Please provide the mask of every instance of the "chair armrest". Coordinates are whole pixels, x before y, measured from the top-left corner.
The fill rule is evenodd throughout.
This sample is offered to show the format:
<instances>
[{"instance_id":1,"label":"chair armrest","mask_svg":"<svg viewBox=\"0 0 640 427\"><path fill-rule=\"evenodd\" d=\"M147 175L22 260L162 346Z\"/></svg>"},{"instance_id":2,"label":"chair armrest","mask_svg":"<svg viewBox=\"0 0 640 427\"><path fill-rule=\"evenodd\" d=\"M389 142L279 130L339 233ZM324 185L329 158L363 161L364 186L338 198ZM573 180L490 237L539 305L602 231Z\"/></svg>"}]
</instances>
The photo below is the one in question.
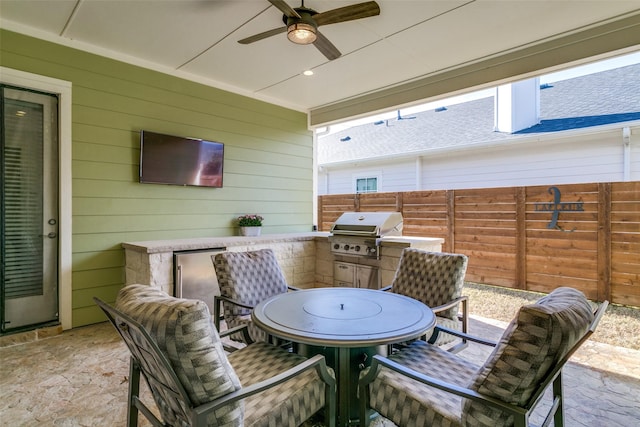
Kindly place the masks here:
<instances>
[{"instance_id":1,"label":"chair armrest","mask_svg":"<svg viewBox=\"0 0 640 427\"><path fill-rule=\"evenodd\" d=\"M221 296L215 296L214 299L215 300L227 302L229 303L243 308L252 309L254 308L254 306L242 303L227 297Z\"/></svg>"},{"instance_id":2,"label":"chair armrest","mask_svg":"<svg viewBox=\"0 0 640 427\"><path fill-rule=\"evenodd\" d=\"M507 403L467 388L458 386L436 378L428 376L400 364L380 355L374 355L371 366L368 372L359 379L359 389L361 390L374 380L382 366L406 376L419 382L438 389L494 407L511 414L522 416L527 413L527 409ZM369 404L362 399L361 405Z\"/></svg>"},{"instance_id":3,"label":"chair armrest","mask_svg":"<svg viewBox=\"0 0 640 427\"><path fill-rule=\"evenodd\" d=\"M333 375L328 370L325 359L323 355L317 355L308 359L296 366L271 378L246 387L226 395L220 398L194 408L199 417L203 417L221 407L266 390L284 382L310 369L315 369L319 376L325 384L334 391L336 386L336 381Z\"/></svg>"},{"instance_id":4,"label":"chair armrest","mask_svg":"<svg viewBox=\"0 0 640 427\"><path fill-rule=\"evenodd\" d=\"M433 344L437 338L438 334L441 332L447 333L454 336L470 341L489 346L494 347L498 344L494 341L489 340L479 337L473 336L461 331L452 329L442 326L436 325L434 329L433 333L430 339L429 338L429 343Z\"/></svg>"},{"instance_id":5,"label":"chair armrest","mask_svg":"<svg viewBox=\"0 0 640 427\"><path fill-rule=\"evenodd\" d=\"M223 318L222 309L221 311L222 302L227 302L233 305L253 310L254 307L249 305L244 304L227 297L220 295L215 295L214 298L214 312L213 316L214 324L216 330L220 331L220 322Z\"/></svg>"},{"instance_id":6,"label":"chair armrest","mask_svg":"<svg viewBox=\"0 0 640 427\"><path fill-rule=\"evenodd\" d=\"M455 307L458 304L463 301L468 301L468 296L461 296L451 301L436 307L430 307L433 312L436 313Z\"/></svg>"},{"instance_id":7,"label":"chair armrest","mask_svg":"<svg viewBox=\"0 0 640 427\"><path fill-rule=\"evenodd\" d=\"M226 337L238 332L242 333L244 340L244 342L248 345L254 342L251 338L248 331L248 325L244 324L233 328L227 329L219 333L220 338ZM238 350L239 348L228 346L226 346L225 349L230 349L230 352Z\"/></svg>"}]
</instances>

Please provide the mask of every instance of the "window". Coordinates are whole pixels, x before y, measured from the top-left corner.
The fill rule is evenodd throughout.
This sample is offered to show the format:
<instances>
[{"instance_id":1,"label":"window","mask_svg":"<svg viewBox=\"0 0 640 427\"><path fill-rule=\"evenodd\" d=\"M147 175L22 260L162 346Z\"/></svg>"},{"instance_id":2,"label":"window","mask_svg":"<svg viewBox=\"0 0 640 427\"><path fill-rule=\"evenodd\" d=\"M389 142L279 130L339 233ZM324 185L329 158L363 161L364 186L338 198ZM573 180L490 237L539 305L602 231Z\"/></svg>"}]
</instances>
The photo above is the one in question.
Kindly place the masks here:
<instances>
[{"instance_id":1,"label":"window","mask_svg":"<svg viewBox=\"0 0 640 427\"><path fill-rule=\"evenodd\" d=\"M365 178L356 178L356 193L368 193L377 192L377 181L378 181L377 177L369 177Z\"/></svg>"}]
</instances>

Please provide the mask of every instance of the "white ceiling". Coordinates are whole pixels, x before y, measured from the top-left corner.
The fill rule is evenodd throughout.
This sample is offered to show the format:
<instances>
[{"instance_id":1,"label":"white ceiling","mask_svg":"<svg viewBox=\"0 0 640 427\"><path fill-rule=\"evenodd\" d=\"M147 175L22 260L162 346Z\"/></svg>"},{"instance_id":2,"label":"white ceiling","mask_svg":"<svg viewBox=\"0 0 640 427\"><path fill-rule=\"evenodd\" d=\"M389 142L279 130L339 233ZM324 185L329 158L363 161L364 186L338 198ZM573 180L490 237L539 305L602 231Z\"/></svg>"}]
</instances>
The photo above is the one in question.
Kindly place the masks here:
<instances>
[{"instance_id":1,"label":"white ceiling","mask_svg":"<svg viewBox=\"0 0 640 427\"><path fill-rule=\"evenodd\" d=\"M578 32L631 18L640 23L640 0L590 0L377 0L381 10L380 16L319 27L321 31L343 54L340 58L329 62L313 45L301 46L289 42L284 33L247 45L236 43L241 39L282 25L282 12L265 0L0 0L0 26L9 29L173 74L309 113L336 105L358 102L362 107L341 112L342 117L380 108L360 101L439 73L485 61L561 38L565 39ZM330 0L307 0L304 5L320 12L361 2ZM309 78L300 74L308 68L316 73ZM288 0L289 6L298 7L301 0ZM399 99L405 101L420 95L416 93Z\"/></svg>"}]
</instances>

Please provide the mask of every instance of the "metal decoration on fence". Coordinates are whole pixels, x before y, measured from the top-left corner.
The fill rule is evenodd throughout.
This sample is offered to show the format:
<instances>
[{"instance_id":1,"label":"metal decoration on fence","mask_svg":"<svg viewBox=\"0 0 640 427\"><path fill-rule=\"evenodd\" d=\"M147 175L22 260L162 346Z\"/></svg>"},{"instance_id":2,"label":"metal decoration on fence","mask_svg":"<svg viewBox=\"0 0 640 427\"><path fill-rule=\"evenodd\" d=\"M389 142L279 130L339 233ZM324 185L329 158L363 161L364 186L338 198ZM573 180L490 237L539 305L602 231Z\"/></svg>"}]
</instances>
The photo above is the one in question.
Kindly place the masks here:
<instances>
[{"instance_id":1,"label":"metal decoration on fence","mask_svg":"<svg viewBox=\"0 0 640 427\"><path fill-rule=\"evenodd\" d=\"M551 220L547 225L547 229L557 229L561 231L570 232L575 231L576 227L571 230L565 230L558 224L559 212L584 212L584 205L582 201L574 202L561 202L561 192L557 187L553 186L548 189L548 194L553 194L554 198L553 203L535 203L534 207L536 212L552 212L552 216Z\"/></svg>"}]
</instances>

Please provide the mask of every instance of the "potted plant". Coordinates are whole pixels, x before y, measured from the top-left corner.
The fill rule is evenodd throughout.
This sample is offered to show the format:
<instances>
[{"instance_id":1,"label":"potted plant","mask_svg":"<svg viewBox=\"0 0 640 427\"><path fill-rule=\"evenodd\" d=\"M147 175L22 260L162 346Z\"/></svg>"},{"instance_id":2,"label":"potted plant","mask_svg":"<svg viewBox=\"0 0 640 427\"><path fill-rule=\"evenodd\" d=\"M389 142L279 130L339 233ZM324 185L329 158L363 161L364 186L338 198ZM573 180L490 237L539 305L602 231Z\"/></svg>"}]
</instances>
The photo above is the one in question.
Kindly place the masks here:
<instances>
[{"instance_id":1,"label":"potted plant","mask_svg":"<svg viewBox=\"0 0 640 427\"><path fill-rule=\"evenodd\" d=\"M246 214L238 217L237 221L240 231L240 235L245 236L257 236L261 234L261 230L262 222L264 219L263 217L257 214Z\"/></svg>"}]
</instances>

